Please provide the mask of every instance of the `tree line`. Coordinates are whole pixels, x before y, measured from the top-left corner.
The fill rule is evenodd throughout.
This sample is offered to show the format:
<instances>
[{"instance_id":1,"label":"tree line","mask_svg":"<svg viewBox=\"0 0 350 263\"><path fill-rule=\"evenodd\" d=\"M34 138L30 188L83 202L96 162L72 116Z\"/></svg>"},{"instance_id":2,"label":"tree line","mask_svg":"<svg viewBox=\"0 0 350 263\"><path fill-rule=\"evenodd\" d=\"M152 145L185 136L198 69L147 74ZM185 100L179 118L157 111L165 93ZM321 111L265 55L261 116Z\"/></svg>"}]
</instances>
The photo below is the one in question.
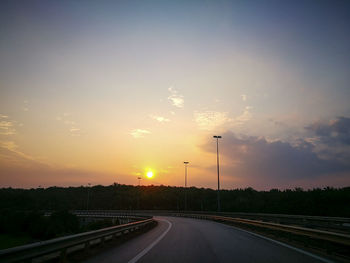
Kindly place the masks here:
<instances>
[{"instance_id":1,"label":"tree line","mask_svg":"<svg viewBox=\"0 0 350 263\"><path fill-rule=\"evenodd\" d=\"M65 210L55 211L49 216L45 216L43 211L19 211L7 209L3 209L0 214L0 249L3 249L19 245L46 240L63 236L75 234L107 227L115 225L115 223L110 219L106 219L94 220L86 222L82 222L77 216Z\"/></svg>"},{"instance_id":2,"label":"tree line","mask_svg":"<svg viewBox=\"0 0 350 263\"><path fill-rule=\"evenodd\" d=\"M114 183L113 185L105 186L99 185L88 187L84 186L76 187L57 187L25 189L0 188L0 210L36 211L49 210L53 211L62 210L97 210L101 209L126 210L185 210L185 194L187 198L187 210L198 211L215 211L217 207L217 191L212 189L191 187L187 188L168 186L136 186ZM275 213L309 215L350 217L350 187L338 188L327 187L322 189L318 188L307 190L299 188L283 190L273 189L269 191L258 191L251 188L227 190L220 190L221 204L221 211L228 212Z\"/></svg>"}]
</instances>

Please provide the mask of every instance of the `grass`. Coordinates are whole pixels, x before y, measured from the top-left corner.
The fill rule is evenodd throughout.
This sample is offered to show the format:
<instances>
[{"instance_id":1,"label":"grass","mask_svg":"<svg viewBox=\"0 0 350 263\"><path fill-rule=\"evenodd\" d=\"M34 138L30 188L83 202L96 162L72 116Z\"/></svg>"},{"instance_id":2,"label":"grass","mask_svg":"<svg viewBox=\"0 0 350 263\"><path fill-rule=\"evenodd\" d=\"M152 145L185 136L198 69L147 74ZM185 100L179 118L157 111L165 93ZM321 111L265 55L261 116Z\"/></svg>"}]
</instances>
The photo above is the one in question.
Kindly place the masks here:
<instances>
[{"instance_id":1,"label":"grass","mask_svg":"<svg viewBox=\"0 0 350 263\"><path fill-rule=\"evenodd\" d=\"M4 249L13 247L27 244L31 242L33 240L28 236L17 236L4 234L0 234L0 249Z\"/></svg>"}]
</instances>

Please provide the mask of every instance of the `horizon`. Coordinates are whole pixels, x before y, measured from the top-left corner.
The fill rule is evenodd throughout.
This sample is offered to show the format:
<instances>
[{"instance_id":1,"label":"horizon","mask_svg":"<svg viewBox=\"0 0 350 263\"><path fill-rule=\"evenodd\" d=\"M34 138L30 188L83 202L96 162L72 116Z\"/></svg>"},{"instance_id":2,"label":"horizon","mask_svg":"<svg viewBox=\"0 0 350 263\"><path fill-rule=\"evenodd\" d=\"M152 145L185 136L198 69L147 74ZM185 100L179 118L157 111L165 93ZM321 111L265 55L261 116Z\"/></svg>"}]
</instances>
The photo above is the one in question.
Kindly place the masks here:
<instances>
[{"instance_id":1,"label":"horizon","mask_svg":"<svg viewBox=\"0 0 350 263\"><path fill-rule=\"evenodd\" d=\"M336 187L341 188L350 186L350 2L314 1L309 0L302 3L282 3L278 1L246 2L216 1L212 3L199 1L148 1L139 3L134 1L99 2L41 1L33 2L1 1L0 9L0 188L32 188L53 185L60 187L102 185L117 181L122 184L138 186L140 180L143 185L160 184L181 187L185 186L185 169L184 162L188 162L188 187L217 189L216 142L212 136L219 135L220 181L222 189L242 189L250 187L257 190Z\"/></svg>"},{"instance_id":2,"label":"horizon","mask_svg":"<svg viewBox=\"0 0 350 263\"><path fill-rule=\"evenodd\" d=\"M45 190L51 188L80 188L107 187L113 186L116 184L117 186L148 187L166 187L181 188L185 188L189 189L192 188L210 190L217 191L217 188L204 187L190 186L190 187L171 185L165 185L161 184L159 185L149 184L145 185L131 184L123 184L115 182L114 183L105 185L99 184L93 185L87 186L89 185L69 186L55 186L55 185L43 187L41 186L28 188L8 187L0 187L0 189L4 189L25 190L34 190L43 189ZM220 191L240 191L251 190L259 192L268 192L276 190L283 192L286 191L300 191L298 190L305 191L324 190L328 189L337 190L349 188L350 186L333 187L331 186L320 187L306 188L299 187L291 188L274 188L258 190L248 186L243 188L237 188L225 189L221 188Z\"/></svg>"}]
</instances>

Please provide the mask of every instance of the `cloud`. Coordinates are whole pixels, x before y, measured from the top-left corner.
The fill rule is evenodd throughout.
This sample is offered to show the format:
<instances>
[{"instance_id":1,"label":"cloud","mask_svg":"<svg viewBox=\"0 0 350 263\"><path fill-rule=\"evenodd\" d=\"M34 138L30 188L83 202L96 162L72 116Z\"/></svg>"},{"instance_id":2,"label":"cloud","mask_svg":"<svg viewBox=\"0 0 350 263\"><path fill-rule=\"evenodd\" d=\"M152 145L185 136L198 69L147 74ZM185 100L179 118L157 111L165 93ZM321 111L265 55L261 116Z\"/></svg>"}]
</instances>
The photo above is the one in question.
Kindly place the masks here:
<instances>
[{"instance_id":1,"label":"cloud","mask_svg":"<svg viewBox=\"0 0 350 263\"><path fill-rule=\"evenodd\" d=\"M221 126L231 121L231 120L228 116L228 112L208 111L195 111L194 114L194 118L200 130L212 130L219 126Z\"/></svg>"},{"instance_id":2,"label":"cloud","mask_svg":"<svg viewBox=\"0 0 350 263\"><path fill-rule=\"evenodd\" d=\"M233 120L234 125L235 125L239 126L244 124L246 122L252 119L252 115L253 116L251 112L252 107L250 106L246 106L242 114L237 117Z\"/></svg>"},{"instance_id":3,"label":"cloud","mask_svg":"<svg viewBox=\"0 0 350 263\"><path fill-rule=\"evenodd\" d=\"M306 139L315 146L315 151L323 158L329 159L330 158L335 158L340 161L344 163L350 163L350 118L346 117L339 117L326 122L318 121L313 123L305 128L312 136Z\"/></svg>"},{"instance_id":4,"label":"cloud","mask_svg":"<svg viewBox=\"0 0 350 263\"><path fill-rule=\"evenodd\" d=\"M296 145L278 140L272 141L267 141L264 137L246 136L238 136L231 132L225 132L220 143L220 154L224 157L223 172L227 177L254 187L262 188L270 188L282 186L288 187L289 185L301 180L320 178L320 177L329 175L346 174L348 177L348 183L350 183L350 163L345 163L341 162L336 158L323 159L313 150L315 149L313 145L301 139ZM211 138L206 144L202 145L202 149L208 152L216 153L216 148Z\"/></svg>"},{"instance_id":5,"label":"cloud","mask_svg":"<svg viewBox=\"0 0 350 263\"><path fill-rule=\"evenodd\" d=\"M211 130L216 129L221 126L221 127L225 127L227 128L231 126L231 127L240 126L244 124L246 122L252 119L251 106L246 106L241 114L235 118L230 118L228 112L210 111L195 111L194 114L194 118L200 130Z\"/></svg>"},{"instance_id":6,"label":"cloud","mask_svg":"<svg viewBox=\"0 0 350 263\"><path fill-rule=\"evenodd\" d=\"M155 115L150 115L150 119L151 118L159 122L169 122L170 120L164 117Z\"/></svg>"},{"instance_id":7,"label":"cloud","mask_svg":"<svg viewBox=\"0 0 350 263\"><path fill-rule=\"evenodd\" d=\"M4 115L0 114L0 135L13 135L17 133L15 127L15 122L9 119L10 118L6 115Z\"/></svg>"},{"instance_id":8,"label":"cloud","mask_svg":"<svg viewBox=\"0 0 350 263\"><path fill-rule=\"evenodd\" d=\"M243 94L241 96L242 101L244 101L244 103L247 99L247 95Z\"/></svg>"},{"instance_id":9,"label":"cloud","mask_svg":"<svg viewBox=\"0 0 350 263\"><path fill-rule=\"evenodd\" d=\"M151 132L147 130L141 129L135 129L131 131L130 134L132 136L135 138L143 138L146 134L150 134Z\"/></svg>"},{"instance_id":10,"label":"cloud","mask_svg":"<svg viewBox=\"0 0 350 263\"><path fill-rule=\"evenodd\" d=\"M171 95L168 98L168 100L170 100L173 106L180 108L183 108L184 106L184 100L182 95L178 94L178 91L176 90L172 87L168 88L168 92L169 91Z\"/></svg>"},{"instance_id":11,"label":"cloud","mask_svg":"<svg viewBox=\"0 0 350 263\"><path fill-rule=\"evenodd\" d=\"M95 172L87 170L64 167L52 165L38 161L37 159L30 158L18 150L18 146L12 142L4 143L3 141L0 145L0 187L36 187L39 185L49 186L54 185L58 186L61 185L69 186L86 184L86 182L101 183L101 178L107 178L112 181L117 175L115 174L108 174L101 172ZM122 178L123 175L120 175L116 178Z\"/></svg>"},{"instance_id":12,"label":"cloud","mask_svg":"<svg viewBox=\"0 0 350 263\"><path fill-rule=\"evenodd\" d=\"M71 119L71 114L66 112L56 117L56 120L61 122L67 126L70 126L69 131L71 136L75 136L77 137L82 135L82 133L81 129L80 129L75 121Z\"/></svg>"},{"instance_id":13,"label":"cloud","mask_svg":"<svg viewBox=\"0 0 350 263\"><path fill-rule=\"evenodd\" d=\"M349 145L350 145L350 118L344 117L338 117L338 118L331 120L327 123L319 121L305 127L308 130L313 132L318 138L322 142L326 144Z\"/></svg>"},{"instance_id":14,"label":"cloud","mask_svg":"<svg viewBox=\"0 0 350 263\"><path fill-rule=\"evenodd\" d=\"M23 158L29 160L33 160L35 159L31 156L20 151L18 146L15 142L11 141L0 141L0 148L5 149L10 152L14 153Z\"/></svg>"},{"instance_id":15,"label":"cloud","mask_svg":"<svg viewBox=\"0 0 350 263\"><path fill-rule=\"evenodd\" d=\"M81 136L81 130L78 128L72 127L70 130L71 135L74 136Z\"/></svg>"},{"instance_id":16,"label":"cloud","mask_svg":"<svg viewBox=\"0 0 350 263\"><path fill-rule=\"evenodd\" d=\"M28 105L29 101L28 100L24 100L23 104L24 102L23 111L27 111L25 112L29 111L29 109Z\"/></svg>"}]
</instances>

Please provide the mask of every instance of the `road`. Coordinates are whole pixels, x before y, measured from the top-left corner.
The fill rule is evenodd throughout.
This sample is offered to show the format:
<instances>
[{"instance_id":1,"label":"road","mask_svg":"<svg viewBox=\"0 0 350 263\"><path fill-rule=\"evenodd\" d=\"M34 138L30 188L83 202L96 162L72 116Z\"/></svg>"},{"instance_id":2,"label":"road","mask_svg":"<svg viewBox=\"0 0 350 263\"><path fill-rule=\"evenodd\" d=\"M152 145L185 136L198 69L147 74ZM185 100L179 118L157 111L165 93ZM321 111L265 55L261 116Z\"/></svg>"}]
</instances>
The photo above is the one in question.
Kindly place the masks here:
<instances>
[{"instance_id":1,"label":"road","mask_svg":"<svg viewBox=\"0 0 350 263\"><path fill-rule=\"evenodd\" d=\"M157 226L151 230L120 245L88 259L86 263L97 263L122 262L133 263L182 262L199 262L203 263L228 262L240 262L244 263L249 262L265 262L269 263L274 262L305 262L309 263L324 262L331 262L308 253L285 246L279 243L233 227L215 222L203 220L175 217L154 217L158 222Z\"/></svg>"}]
</instances>

